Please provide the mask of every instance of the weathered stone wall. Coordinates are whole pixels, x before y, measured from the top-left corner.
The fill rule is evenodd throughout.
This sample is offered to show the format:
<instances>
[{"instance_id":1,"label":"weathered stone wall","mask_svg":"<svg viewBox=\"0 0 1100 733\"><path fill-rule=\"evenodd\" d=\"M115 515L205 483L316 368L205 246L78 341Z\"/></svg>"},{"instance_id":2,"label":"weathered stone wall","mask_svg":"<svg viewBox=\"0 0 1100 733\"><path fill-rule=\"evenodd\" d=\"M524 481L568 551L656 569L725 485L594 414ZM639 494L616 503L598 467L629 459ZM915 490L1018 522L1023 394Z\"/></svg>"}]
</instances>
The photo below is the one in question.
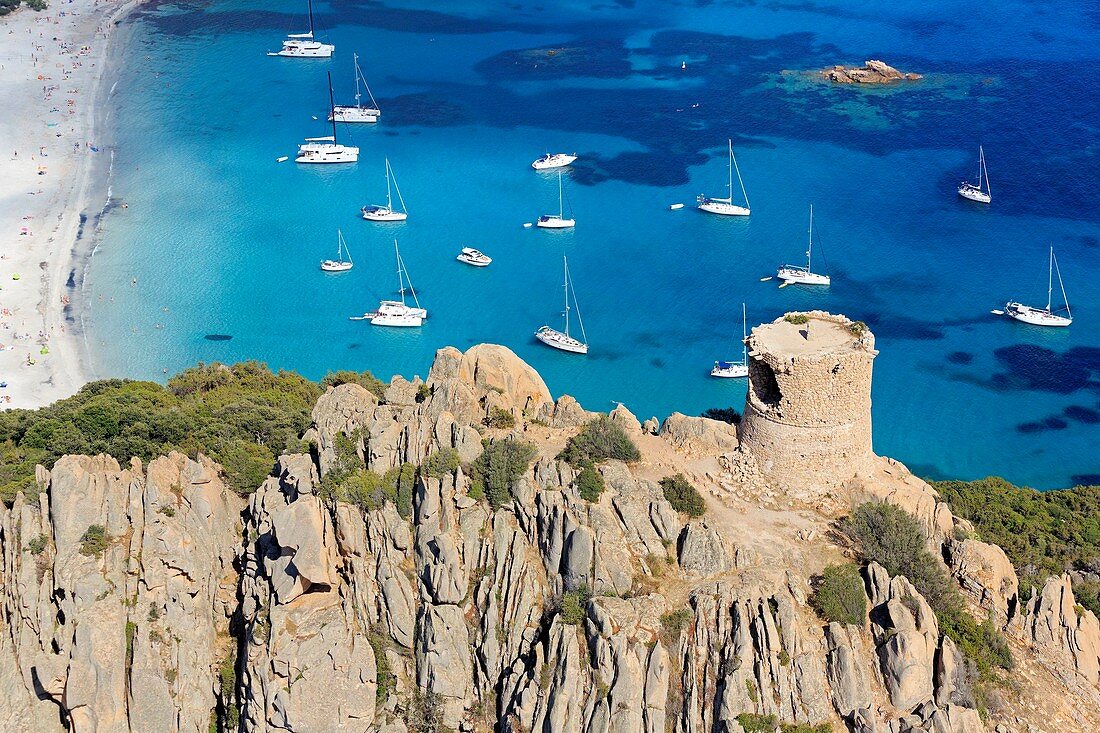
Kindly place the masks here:
<instances>
[{"instance_id":1,"label":"weathered stone wall","mask_svg":"<svg viewBox=\"0 0 1100 733\"><path fill-rule=\"evenodd\" d=\"M873 335L864 329L860 334L849 319L818 311L803 314L809 321L801 325L782 319L755 328L749 338L749 388L739 434L742 450L753 456L764 473L782 487L829 489L870 470L872 460L870 394L873 360L876 355Z\"/></svg>"}]
</instances>

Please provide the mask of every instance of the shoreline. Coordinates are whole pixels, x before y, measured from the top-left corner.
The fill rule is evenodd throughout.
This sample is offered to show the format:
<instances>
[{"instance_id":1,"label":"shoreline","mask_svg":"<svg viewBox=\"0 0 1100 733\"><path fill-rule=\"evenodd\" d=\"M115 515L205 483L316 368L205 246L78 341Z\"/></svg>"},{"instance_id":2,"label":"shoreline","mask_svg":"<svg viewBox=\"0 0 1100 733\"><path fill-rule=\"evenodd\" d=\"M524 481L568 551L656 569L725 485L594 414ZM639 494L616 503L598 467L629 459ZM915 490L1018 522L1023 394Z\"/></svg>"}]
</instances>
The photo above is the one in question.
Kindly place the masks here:
<instances>
[{"instance_id":1,"label":"shoreline","mask_svg":"<svg viewBox=\"0 0 1100 733\"><path fill-rule=\"evenodd\" d=\"M94 232L108 204L111 149L102 142L113 86L105 83L117 73L118 54L114 53L122 22L142 0L75 0L69 4L37 13L24 7L0 21L0 63L10 72L0 77L0 94L15 102L0 112L0 131L13 148L0 153L4 176L0 177L0 307L0 384L0 408L37 408L76 393L90 377L90 353L85 337L84 277L96 244ZM104 204L95 202L102 193Z\"/></svg>"}]
</instances>

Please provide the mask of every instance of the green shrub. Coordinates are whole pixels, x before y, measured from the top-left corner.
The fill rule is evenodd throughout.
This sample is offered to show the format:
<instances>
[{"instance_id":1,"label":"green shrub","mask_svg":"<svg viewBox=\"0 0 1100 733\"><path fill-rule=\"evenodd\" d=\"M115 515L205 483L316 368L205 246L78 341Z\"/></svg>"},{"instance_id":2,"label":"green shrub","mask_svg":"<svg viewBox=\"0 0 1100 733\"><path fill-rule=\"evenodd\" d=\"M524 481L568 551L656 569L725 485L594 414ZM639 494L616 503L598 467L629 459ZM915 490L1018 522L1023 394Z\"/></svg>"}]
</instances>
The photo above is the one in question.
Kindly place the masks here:
<instances>
[{"instance_id":1,"label":"green shrub","mask_svg":"<svg viewBox=\"0 0 1100 733\"><path fill-rule=\"evenodd\" d=\"M578 434L569 439L564 450L558 455L558 459L564 460L573 465L581 465L585 463L596 463L608 459L615 459L627 462L633 462L640 459L640 452L621 426L606 415L601 415L583 426Z\"/></svg>"},{"instance_id":2,"label":"green shrub","mask_svg":"<svg viewBox=\"0 0 1100 733\"><path fill-rule=\"evenodd\" d=\"M385 703L396 687L396 679L385 652L388 647L388 641L378 633L371 632L368 638L374 653L377 668L376 707L381 708Z\"/></svg>"},{"instance_id":3,"label":"green shrub","mask_svg":"<svg viewBox=\"0 0 1100 733\"><path fill-rule=\"evenodd\" d=\"M586 608L591 596L590 592L585 586L562 594L560 604L560 612L563 623L574 625L579 625L584 621L586 614Z\"/></svg>"},{"instance_id":4,"label":"green shrub","mask_svg":"<svg viewBox=\"0 0 1100 733\"><path fill-rule=\"evenodd\" d=\"M798 313L799 314L791 314L785 315L784 320L789 323L796 325L803 325L809 323L809 318L807 315Z\"/></svg>"},{"instance_id":5,"label":"green shrub","mask_svg":"<svg viewBox=\"0 0 1100 733\"><path fill-rule=\"evenodd\" d=\"M739 424L741 420L741 413L731 406L727 408L710 408L704 411L701 416L706 418L720 421L735 425Z\"/></svg>"},{"instance_id":6,"label":"green shrub","mask_svg":"<svg viewBox=\"0 0 1100 733\"><path fill-rule=\"evenodd\" d=\"M590 502L598 502L605 488L605 483L603 477L597 469L590 465L585 465L578 474L574 482L580 496L584 500Z\"/></svg>"},{"instance_id":7,"label":"green shrub","mask_svg":"<svg viewBox=\"0 0 1100 733\"><path fill-rule=\"evenodd\" d=\"M37 556L42 554L48 546L49 542L46 536L41 534L29 540L28 549L32 555Z\"/></svg>"},{"instance_id":8,"label":"green shrub","mask_svg":"<svg viewBox=\"0 0 1100 733\"><path fill-rule=\"evenodd\" d=\"M88 556L101 557L109 545L109 537L107 536L105 528L101 525L96 524L88 527L81 539L80 553Z\"/></svg>"},{"instance_id":9,"label":"green shrub","mask_svg":"<svg viewBox=\"0 0 1100 733\"><path fill-rule=\"evenodd\" d=\"M841 565L833 565L826 568L810 599L811 604L820 616L829 622L862 625L867 616L867 601L862 578L856 563L846 563Z\"/></svg>"},{"instance_id":10,"label":"green shrub","mask_svg":"<svg viewBox=\"0 0 1100 733\"><path fill-rule=\"evenodd\" d=\"M407 519L412 516L413 504L413 495L415 487L416 473L416 467L410 463L405 463L389 470L381 477L381 491L384 498L394 503L400 516Z\"/></svg>"},{"instance_id":11,"label":"green shrub","mask_svg":"<svg viewBox=\"0 0 1100 733\"><path fill-rule=\"evenodd\" d=\"M775 715L762 715L751 713L743 713L737 716L737 721L741 726L745 733L774 733L779 726L778 720Z\"/></svg>"},{"instance_id":12,"label":"green shrub","mask_svg":"<svg viewBox=\"0 0 1100 733\"><path fill-rule=\"evenodd\" d=\"M866 323L862 321L854 321L848 325L847 329L853 336L860 337L869 329Z\"/></svg>"},{"instance_id":13,"label":"green shrub","mask_svg":"<svg viewBox=\"0 0 1100 733\"><path fill-rule=\"evenodd\" d=\"M512 437L501 440L491 441L487 439L482 441L484 450L471 467L472 478L471 497L475 490L483 492L494 511L512 500L511 487L527 470L531 462L538 454L535 446Z\"/></svg>"},{"instance_id":14,"label":"green shrub","mask_svg":"<svg viewBox=\"0 0 1100 733\"><path fill-rule=\"evenodd\" d=\"M706 510L705 502L702 496L687 480L681 473L676 475L663 478L660 483L665 497L676 511L695 517L702 516Z\"/></svg>"},{"instance_id":15,"label":"green shrub","mask_svg":"<svg viewBox=\"0 0 1100 733\"><path fill-rule=\"evenodd\" d=\"M218 725L217 730L223 733L229 733L238 730L240 725L240 706L237 696L237 682L236 649L234 646L221 661L218 668L218 707L215 712Z\"/></svg>"},{"instance_id":16,"label":"green shrub","mask_svg":"<svg viewBox=\"0 0 1100 733\"><path fill-rule=\"evenodd\" d=\"M515 426L515 419L511 412L502 408L493 406L490 410L489 414L484 418L483 423L490 428L501 429L509 429Z\"/></svg>"},{"instance_id":17,"label":"green shrub","mask_svg":"<svg viewBox=\"0 0 1100 733\"><path fill-rule=\"evenodd\" d=\"M242 495L247 495L256 490L270 473L274 465L274 458L270 450L264 446L241 438L234 438L215 451L212 456L223 468L227 483L233 490Z\"/></svg>"},{"instance_id":18,"label":"green shrub","mask_svg":"<svg viewBox=\"0 0 1100 733\"><path fill-rule=\"evenodd\" d=\"M432 478L440 478L445 475L454 473L462 464L458 452L454 448L446 447L431 453L425 460L421 466L421 473L425 476Z\"/></svg>"},{"instance_id":19,"label":"green shrub","mask_svg":"<svg viewBox=\"0 0 1100 733\"><path fill-rule=\"evenodd\" d=\"M341 370L335 372L331 372L322 379L320 386L322 390L332 387L350 383L358 384L374 394L380 400L384 398L387 385L368 371L358 372L347 370Z\"/></svg>"},{"instance_id":20,"label":"green shrub","mask_svg":"<svg viewBox=\"0 0 1100 733\"><path fill-rule=\"evenodd\" d=\"M432 394L432 389L426 384L420 384L417 389L417 392L414 399L417 404L422 403L428 400Z\"/></svg>"},{"instance_id":21,"label":"green shrub","mask_svg":"<svg viewBox=\"0 0 1100 733\"><path fill-rule=\"evenodd\" d=\"M662 629L671 640L675 640L679 638L683 631L694 619L694 614L690 608L682 608L674 611L667 612L661 616Z\"/></svg>"}]
</instances>

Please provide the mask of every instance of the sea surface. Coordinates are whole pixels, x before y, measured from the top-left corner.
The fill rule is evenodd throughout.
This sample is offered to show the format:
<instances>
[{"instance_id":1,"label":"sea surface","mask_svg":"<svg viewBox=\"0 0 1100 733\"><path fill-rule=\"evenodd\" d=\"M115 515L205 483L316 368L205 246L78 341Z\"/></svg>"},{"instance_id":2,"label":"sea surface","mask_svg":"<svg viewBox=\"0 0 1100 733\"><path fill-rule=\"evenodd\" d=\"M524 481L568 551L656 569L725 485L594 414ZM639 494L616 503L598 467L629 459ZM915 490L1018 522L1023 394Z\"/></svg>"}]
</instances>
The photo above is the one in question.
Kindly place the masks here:
<instances>
[{"instance_id":1,"label":"sea surface","mask_svg":"<svg viewBox=\"0 0 1100 733\"><path fill-rule=\"evenodd\" d=\"M436 348L504 343L541 372L554 394L571 393L591 410L623 402L641 418L744 404L745 382L708 377L715 358L740 358L742 301L752 326L796 309L821 308L868 322L879 346L873 389L875 448L931 478L1001 476L1043 489L1100 481L1100 85L1100 3L896 1L892 2L644 0L534 2L350 0L316 4L319 35L338 47L331 61L269 58L286 33L306 30L305 2L228 1L150 5L133 19L106 140L115 154L112 207L87 274L87 337L95 376L159 379L198 362L256 359L318 379L335 368L426 375ZM331 167L295 166L293 155L302 138L327 134L328 71L339 103L351 101L354 51L384 113L378 125L341 126L339 137L362 147L359 164ZM1049 245L1055 246L1075 319L1071 328L1044 330L990 315L1009 298L1045 304ZM429 321L419 330L387 330L348 320L396 293L395 237ZM871 58L926 75L920 83L873 89L828 87L796 72ZM538 325L562 323L562 256L567 255L591 352L586 358L551 351L532 338ZM578 222L574 232L547 232L522 225L557 209L557 176L533 171L529 162L549 149L582 156L563 179L568 203ZM725 195L727 138L732 138L752 206L751 219L705 216L692 208L697 194ZM783 288L761 280L786 261L804 261L809 203L816 213L815 264L834 278L829 289ZM359 207L384 201L386 157L390 159L411 217L404 225L363 222ZM994 203L984 208L956 197L958 181L975 175L979 143L986 149ZM317 262L335 254L337 228L343 231L356 265L349 274L325 275ZM484 271L454 261L461 246L479 247L495 259Z\"/></svg>"}]
</instances>

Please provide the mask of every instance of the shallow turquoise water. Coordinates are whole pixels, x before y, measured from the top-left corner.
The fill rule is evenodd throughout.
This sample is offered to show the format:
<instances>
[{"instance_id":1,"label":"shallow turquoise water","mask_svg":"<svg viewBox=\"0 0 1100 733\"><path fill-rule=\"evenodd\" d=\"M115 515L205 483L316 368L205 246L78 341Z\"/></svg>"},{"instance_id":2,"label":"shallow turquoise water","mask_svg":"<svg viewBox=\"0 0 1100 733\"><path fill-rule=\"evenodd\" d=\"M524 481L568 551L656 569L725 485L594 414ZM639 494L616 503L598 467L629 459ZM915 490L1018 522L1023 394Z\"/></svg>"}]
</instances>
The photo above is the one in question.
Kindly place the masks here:
<instances>
[{"instance_id":1,"label":"shallow turquoise water","mask_svg":"<svg viewBox=\"0 0 1100 733\"><path fill-rule=\"evenodd\" d=\"M112 113L116 199L129 205L109 212L86 282L91 304L88 333L97 375L159 378L199 361L257 359L316 378L338 367L424 375L437 347L490 341L508 345L540 371L555 394L569 392L594 410L622 400L641 417L743 404L744 383L708 378L711 361L739 355L740 304L747 301L750 325L794 309L823 308L868 321L879 339L874 388L875 447L927 476L974 478L993 473L1046 489L1099 478L1100 394L1100 229L1096 221L1099 91L1076 68L1097 62L1100 10L1026 2L964 7L945 2L876 3L867 15L845 3L639 3L456 3L340 2L318 6L318 21L338 50L332 62L267 58L286 32L305 28L299 3L204 3L155 7L138 17ZM351 51L355 50L383 110L382 124L340 129L363 150L358 165L323 169L275 163L305 136L325 134L326 70L332 70L339 100L351 98ZM903 91L828 89L777 73L871 58L930 74L925 83ZM1058 250L1076 320L1071 329L1047 331L994 318L987 312L1012 297L1043 303L1047 242ZM391 245L395 236L430 321L419 331L382 330L349 320L397 288ZM560 323L561 254L568 254L592 353L585 359L553 352L532 339L538 325ZM807 205L812 201L833 284L827 291L758 282L779 264L804 256ZM727 137L732 135L754 211L749 221L701 215L690 206L699 191L722 195ZM531 171L529 162L547 149L581 153L565 184L578 225L573 232L544 232L521 225L556 209L557 177ZM384 200L383 158L389 156L411 214L407 224L379 225L360 220L359 207ZM995 203L984 209L956 199L954 185L973 170L978 142L986 146ZM339 226L357 262L350 274L324 275L316 263L334 252ZM453 260L462 245L480 248L495 258L487 271L466 267Z\"/></svg>"}]
</instances>

